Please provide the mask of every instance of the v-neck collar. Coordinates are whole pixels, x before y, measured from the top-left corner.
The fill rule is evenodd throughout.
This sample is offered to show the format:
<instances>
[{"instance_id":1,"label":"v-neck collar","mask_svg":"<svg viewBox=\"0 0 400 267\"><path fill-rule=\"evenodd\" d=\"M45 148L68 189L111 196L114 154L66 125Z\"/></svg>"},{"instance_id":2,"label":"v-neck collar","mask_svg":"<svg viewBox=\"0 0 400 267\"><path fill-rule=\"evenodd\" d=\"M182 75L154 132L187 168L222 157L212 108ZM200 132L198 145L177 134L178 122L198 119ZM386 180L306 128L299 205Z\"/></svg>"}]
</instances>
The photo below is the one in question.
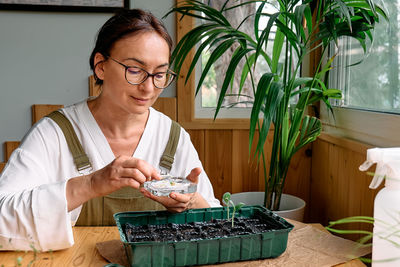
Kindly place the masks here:
<instances>
[{"instance_id":1,"label":"v-neck collar","mask_svg":"<svg viewBox=\"0 0 400 267\"><path fill-rule=\"evenodd\" d=\"M82 115L83 122L97 149L100 156L103 160L105 165L109 163L115 159L115 156L105 136L96 121L88 106L87 101L84 101L77 105L78 113ZM138 158L143 158L146 151L145 149L151 146L151 142L154 131L153 130L156 125L154 109L150 107L149 110L149 115L142 135L137 146L137 147L132 156Z\"/></svg>"},{"instance_id":2,"label":"v-neck collar","mask_svg":"<svg viewBox=\"0 0 400 267\"><path fill-rule=\"evenodd\" d=\"M145 157L146 151L150 146L151 148L151 144L155 130L154 130L156 126L155 113L154 109L150 107L149 110L149 115L142 135L137 146L137 147L132 156L136 158L144 159Z\"/></svg>"}]
</instances>

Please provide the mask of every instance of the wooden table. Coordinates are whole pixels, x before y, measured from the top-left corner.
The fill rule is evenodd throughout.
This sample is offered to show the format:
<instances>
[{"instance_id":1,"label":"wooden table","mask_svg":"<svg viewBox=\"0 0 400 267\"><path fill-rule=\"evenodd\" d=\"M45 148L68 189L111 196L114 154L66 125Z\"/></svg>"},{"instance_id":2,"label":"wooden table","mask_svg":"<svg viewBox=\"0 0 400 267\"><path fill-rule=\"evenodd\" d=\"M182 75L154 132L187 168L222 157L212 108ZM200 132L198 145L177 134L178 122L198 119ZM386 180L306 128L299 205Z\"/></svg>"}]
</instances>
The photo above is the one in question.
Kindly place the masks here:
<instances>
[{"instance_id":1,"label":"wooden table","mask_svg":"<svg viewBox=\"0 0 400 267\"><path fill-rule=\"evenodd\" d=\"M75 245L68 249L60 251L41 253L37 254L37 258L32 266L36 267L43 266L53 266L57 267L70 266L82 266L87 267L91 266L98 267L106 265L108 262L100 255L95 247L96 243L109 240L119 239L119 235L117 227L74 227L74 231ZM0 252L0 266L9 267L19 266L15 263L18 257L22 257L22 266L25 267L34 259L34 252ZM336 265L342 267L366 267L360 260L353 260L344 264ZM322 225L313 224L313 226L323 229Z\"/></svg>"}]
</instances>

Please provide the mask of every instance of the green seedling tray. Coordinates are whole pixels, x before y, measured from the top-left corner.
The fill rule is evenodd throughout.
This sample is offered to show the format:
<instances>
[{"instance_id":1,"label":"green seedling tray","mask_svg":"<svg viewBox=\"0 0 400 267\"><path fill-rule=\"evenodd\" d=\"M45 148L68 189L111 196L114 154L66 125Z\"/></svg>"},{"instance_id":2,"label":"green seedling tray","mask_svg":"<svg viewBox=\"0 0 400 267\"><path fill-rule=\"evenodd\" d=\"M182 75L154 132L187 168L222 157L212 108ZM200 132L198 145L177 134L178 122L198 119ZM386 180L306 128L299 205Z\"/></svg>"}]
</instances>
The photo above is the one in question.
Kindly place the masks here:
<instances>
[{"instance_id":1,"label":"green seedling tray","mask_svg":"<svg viewBox=\"0 0 400 267\"><path fill-rule=\"evenodd\" d=\"M255 214L259 215L269 223L279 225L279 229L257 234L238 235L238 236L191 241L165 242L128 242L125 233L125 224L129 223L136 226L143 225L155 225L172 223L181 224L193 222L205 222L214 219L227 219L227 207L210 208L202 209L194 209L179 213L170 213L167 211L156 211L124 212L113 214L119 231L121 240L123 242L129 263L132 267L141 266L157 267L166 266L178 266L199 265L270 258L278 257L286 250L289 231L293 230L293 226L282 218L272 212L261 206L245 206L236 212L236 217L252 218Z\"/></svg>"}]
</instances>

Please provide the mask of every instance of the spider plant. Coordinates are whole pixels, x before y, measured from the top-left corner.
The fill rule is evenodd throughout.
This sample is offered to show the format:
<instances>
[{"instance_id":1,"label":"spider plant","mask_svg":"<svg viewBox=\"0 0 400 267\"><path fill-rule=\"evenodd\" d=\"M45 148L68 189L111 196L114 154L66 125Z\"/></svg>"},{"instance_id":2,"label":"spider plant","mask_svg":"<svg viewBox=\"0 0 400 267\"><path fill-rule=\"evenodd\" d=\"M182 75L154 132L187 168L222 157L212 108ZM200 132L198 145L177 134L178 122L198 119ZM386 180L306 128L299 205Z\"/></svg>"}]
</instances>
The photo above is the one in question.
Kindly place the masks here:
<instances>
[{"instance_id":1,"label":"spider plant","mask_svg":"<svg viewBox=\"0 0 400 267\"><path fill-rule=\"evenodd\" d=\"M193 59L186 75L186 80L191 75L203 52L209 50L211 54L203 69L196 90L197 94L209 70L227 49L235 49L223 79L214 116L216 118L223 104L224 98L230 94L232 82L235 78L235 71L240 68L240 85L238 89L238 96L242 92L244 81L250 79L254 96L251 100L252 104L249 135L249 151L258 132L255 155L264 162L265 192L264 204L269 209L278 210L282 193L291 159L295 153L318 137L322 128L320 120L308 112L309 106L321 101L331 110L330 99L343 97L340 89L327 87L326 76L331 68L333 58L321 57L311 77L302 76L300 70L303 62L315 49L320 49L322 55L327 55L329 45L337 43L338 39L345 36L355 38L367 54L367 41L373 41L373 30L380 17L387 19L386 12L371 0L317 0L234 1L224 0L223 8L215 9L206 1L179 1L168 14L175 12L180 16L191 16L201 21L180 40L172 54L172 60L176 71L180 73L184 61L192 48L196 50ZM257 2L258 7L242 21L238 27L233 27L223 13ZM264 146L272 123L273 125L273 141L269 171L265 163ZM265 61L268 67L258 80L255 76L256 66L260 60ZM251 35L242 30L241 26L249 19L254 19L254 33ZM274 12L265 12L264 7L274 8ZM268 22L263 26L260 22L266 18ZM238 67L240 61L245 62L244 67Z\"/></svg>"}]
</instances>

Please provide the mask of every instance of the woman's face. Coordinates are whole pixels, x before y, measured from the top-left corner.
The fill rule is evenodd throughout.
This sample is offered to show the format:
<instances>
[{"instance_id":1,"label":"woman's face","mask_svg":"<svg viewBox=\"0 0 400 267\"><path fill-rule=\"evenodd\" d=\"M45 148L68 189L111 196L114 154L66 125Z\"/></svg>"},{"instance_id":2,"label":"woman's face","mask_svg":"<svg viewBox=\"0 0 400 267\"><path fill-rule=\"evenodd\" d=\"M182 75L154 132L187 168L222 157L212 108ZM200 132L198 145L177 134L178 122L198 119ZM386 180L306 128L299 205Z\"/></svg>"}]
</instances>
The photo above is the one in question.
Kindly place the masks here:
<instances>
[{"instance_id":1,"label":"woman's face","mask_svg":"<svg viewBox=\"0 0 400 267\"><path fill-rule=\"evenodd\" d=\"M152 106L162 91L154 86L153 81L153 77L149 76L142 84L136 85L129 84L125 78L125 68L113 60L109 58L103 64L102 69L103 89L103 96L112 102L112 106L124 112L132 114L142 114L146 112L150 106ZM159 35L155 32L145 32L129 36L127 36L117 41L112 47L109 56L127 66L138 67L145 70L151 74L168 71L169 63L169 47L166 41Z\"/></svg>"}]
</instances>

